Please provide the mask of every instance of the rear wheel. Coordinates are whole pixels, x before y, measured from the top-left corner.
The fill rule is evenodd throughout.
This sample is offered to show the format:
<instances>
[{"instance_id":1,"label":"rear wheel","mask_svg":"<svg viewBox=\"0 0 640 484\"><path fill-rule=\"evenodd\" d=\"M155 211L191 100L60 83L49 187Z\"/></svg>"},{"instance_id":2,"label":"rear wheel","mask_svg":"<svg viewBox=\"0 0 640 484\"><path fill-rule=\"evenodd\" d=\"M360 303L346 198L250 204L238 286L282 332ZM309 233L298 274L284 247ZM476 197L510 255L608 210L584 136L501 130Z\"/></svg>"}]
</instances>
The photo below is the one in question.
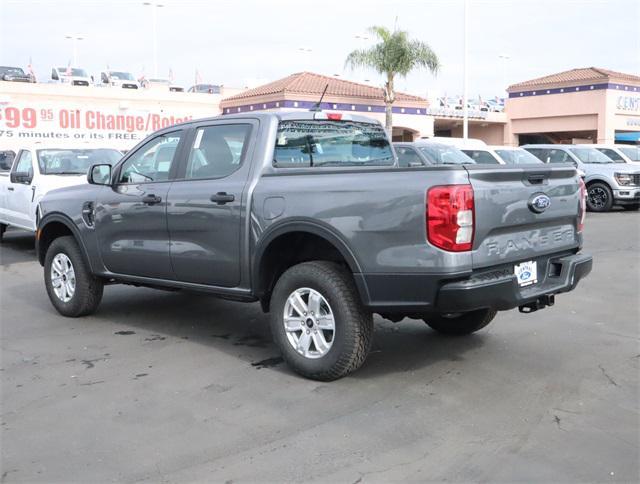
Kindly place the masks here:
<instances>
[{"instance_id":1,"label":"rear wheel","mask_svg":"<svg viewBox=\"0 0 640 484\"><path fill-rule=\"evenodd\" d=\"M498 311L491 309L481 309L464 313L444 313L428 315L423 319L427 325L439 333L451 335L466 335L477 331L487 326L493 320Z\"/></svg>"},{"instance_id":2,"label":"rear wheel","mask_svg":"<svg viewBox=\"0 0 640 484\"><path fill-rule=\"evenodd\" d=\"M91 273L74 238L70 236L64 236L54 240L48 248L45 259L44 273L45 285L50 301L60 314L70 317L77 317L87 315L95 311L101 300L103 293L103 282Z\"/></svg>"},{"instance_id":3,"label":"rear wheel","mask_svg":"<svg viewBox=\"0 0 640 484\"><path fill-rule=\"evenodd\" d=\"M594 182L587 187L587 193L586 202L588 210L595 212L605 212L610 211L613 205L613 194L610 188L607 184L600 182Z\"/></svg>"},{"instance_id":4,"label":"rear wheel","mask_svg":"<svg viewBox=\"0 0 640 484\"><path fill-rule=\"evenodd\" d=\"M325 261L300 263L285 271L274 286L271 302L271 330L275 341L289 366L298 373L308 378L326 381L338 379L359 368L366 358L372 343L373 324L372 315L362 305L350 274L338 264Z\"/></svg>"}]
</instances>

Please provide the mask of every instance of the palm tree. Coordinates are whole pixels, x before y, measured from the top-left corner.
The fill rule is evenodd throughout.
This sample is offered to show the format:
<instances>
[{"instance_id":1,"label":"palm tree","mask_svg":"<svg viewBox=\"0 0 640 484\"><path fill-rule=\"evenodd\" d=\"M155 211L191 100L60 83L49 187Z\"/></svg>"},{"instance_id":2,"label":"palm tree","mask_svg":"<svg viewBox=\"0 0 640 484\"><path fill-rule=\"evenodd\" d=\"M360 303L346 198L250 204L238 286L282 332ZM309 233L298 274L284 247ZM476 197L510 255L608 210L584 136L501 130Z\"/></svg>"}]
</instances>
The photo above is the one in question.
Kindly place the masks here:
<instances>
[{"instance_id":1,"label":"palm tree","mask_svg":"<svg viewBox=\"0 0 640 484\"><path fill-rule=\"evenodd\" d=\"M408 32L400 30L391 31L382 26L372 26L368 30L377 37L379 42L370 48L354 50L348 56L344 65L353 68L363 67L372 68L387 78L383 87L386 119L386 128L390 136L392 131L392 107L395 100L394 80L397 74L403 77L416 68L427 68L431 73L436 74L440 66L437 56L428 44L422 41L410 39Z\"/></svg>"}]
</instances>

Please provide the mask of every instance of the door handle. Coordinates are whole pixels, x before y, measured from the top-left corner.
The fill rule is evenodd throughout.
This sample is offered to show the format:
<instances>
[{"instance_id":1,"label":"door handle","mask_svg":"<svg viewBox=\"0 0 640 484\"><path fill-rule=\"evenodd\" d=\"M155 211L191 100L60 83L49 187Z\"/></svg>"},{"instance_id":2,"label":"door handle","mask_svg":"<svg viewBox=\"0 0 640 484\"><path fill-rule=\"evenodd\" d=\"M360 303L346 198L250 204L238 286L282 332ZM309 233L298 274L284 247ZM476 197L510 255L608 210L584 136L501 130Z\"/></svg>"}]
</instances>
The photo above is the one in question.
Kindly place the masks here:
<instances>
[{"instance_id":1,"label":"door handle","mask_svg":"<svg viewBox=\"0 0 640 484\"><path fill-rule=\"evenodd\" d=\"M157 196L153 194L148 194L150 195L147 195L142 198L142 202L145 204L151 205L159 203L162 201L161 197Z\"/></svg>"},{"instance_id":2,"label":"door handle","mask_svg":"<svg viewBox=\"0 0 640 484\"><path fill-rule=\"evenodd\" d=\"M8 187L9 192L10 191L14 191L14 187Z\"/></svg>"},{"instance_id":3,"label":"door handle","mask_svg":"<svg viewBox=\"0 0 640 484\"><path fill-rule=\"evenodd\" d=\"M210 197L210 202L214 202L218 205L222 205L227 203L232 202L235 200L235 196L232 194L228 194L225 192L219 192Z\"/></svg>"}]
</instances>

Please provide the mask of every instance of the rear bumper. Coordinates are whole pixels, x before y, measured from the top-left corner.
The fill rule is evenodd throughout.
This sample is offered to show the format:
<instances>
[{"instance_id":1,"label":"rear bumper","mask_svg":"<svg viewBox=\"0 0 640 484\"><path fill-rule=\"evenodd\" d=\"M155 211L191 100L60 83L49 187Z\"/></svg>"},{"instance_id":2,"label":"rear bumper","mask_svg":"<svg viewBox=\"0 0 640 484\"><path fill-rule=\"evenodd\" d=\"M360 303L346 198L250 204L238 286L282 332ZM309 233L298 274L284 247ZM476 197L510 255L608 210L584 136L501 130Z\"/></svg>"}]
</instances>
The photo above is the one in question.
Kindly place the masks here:
<instances>
[{"instance_id":1,"label":"rear bumper","mask_svg":"<svg viewBox=\"0 0 640 484\"><path fill-rule=\"evenodd\" d=\"M573 290L581 279L588 275L592 268L592 256L583 254L566 254L536 258L538 270L538 280L536 284L524 287L519 287L514 271L514 263L458 275L454 274L354 274L363 302L372 311L384 314L402 314L407 315L434 312L463 312L486 308L505 310L536 303L550 296Z\"/></svg>"},{"instance_id":2,"label":"rear bumper","mask_svg":"<svg viewBox=\"0 0 640 484\"><path fill-rule=\"evenodd\" d=\"M592 268L592 256L579 254L544 260L538 260L539 283L525 287L520 287L512 270L507 269L474 275L467 280L445 283L439 290L436 307L439 312L462 312L489 307L499 310L507 310L533 303L546 296L555 295L573 290L581 279L588 275Z\"/></svg>"}]
</instances>

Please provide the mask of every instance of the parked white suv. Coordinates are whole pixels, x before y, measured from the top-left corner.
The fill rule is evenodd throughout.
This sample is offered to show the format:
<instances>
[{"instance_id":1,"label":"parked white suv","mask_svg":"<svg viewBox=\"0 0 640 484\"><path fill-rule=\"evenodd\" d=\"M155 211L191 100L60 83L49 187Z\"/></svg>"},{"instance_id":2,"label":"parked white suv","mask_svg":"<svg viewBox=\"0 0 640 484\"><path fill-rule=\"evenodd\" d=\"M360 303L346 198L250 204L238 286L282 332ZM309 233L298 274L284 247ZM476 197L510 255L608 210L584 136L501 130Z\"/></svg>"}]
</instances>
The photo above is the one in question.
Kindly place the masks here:
<instances>
[{"instance_id":1,"label":"parked white suv","mask_svg":"<svg viewBox=\"0 0 640 484\"><path fill-rule=\"evenodd\" d=\"M53 67L52 69L51 78L53 82L68 84L74 86L90 86L92 83L92 79L87 72L87 71L81 68L73 67Z\"/></svg>"},{"instance_id":2,"label":"parked white suv","mask_svg":"<svg viewBox=\"0 0 640 484\"><path fill-rule=\"evenodd\" d=\"M8 225L35 232L37 224L37 206L42 197L51 190L86 183L88 169L94 164L103 163L114 164L123 156L119 151L112 149L78 148L38 143L21 146L14 160L10 171L0 172L0 239Z\"/></svg>"},{"instance_id":3,"label":"parked white suv","mask_svg":"<svg viewBox=\"0 0 640 484\"><path fill-rule=\"evenodd\" d=\"M132 73L124 71L105 70L101 72L101 84L105 86L109 86L122 88L129 89L137 89L140 87L139 83L135 79Z\"/></svg>"}]
</instances>

